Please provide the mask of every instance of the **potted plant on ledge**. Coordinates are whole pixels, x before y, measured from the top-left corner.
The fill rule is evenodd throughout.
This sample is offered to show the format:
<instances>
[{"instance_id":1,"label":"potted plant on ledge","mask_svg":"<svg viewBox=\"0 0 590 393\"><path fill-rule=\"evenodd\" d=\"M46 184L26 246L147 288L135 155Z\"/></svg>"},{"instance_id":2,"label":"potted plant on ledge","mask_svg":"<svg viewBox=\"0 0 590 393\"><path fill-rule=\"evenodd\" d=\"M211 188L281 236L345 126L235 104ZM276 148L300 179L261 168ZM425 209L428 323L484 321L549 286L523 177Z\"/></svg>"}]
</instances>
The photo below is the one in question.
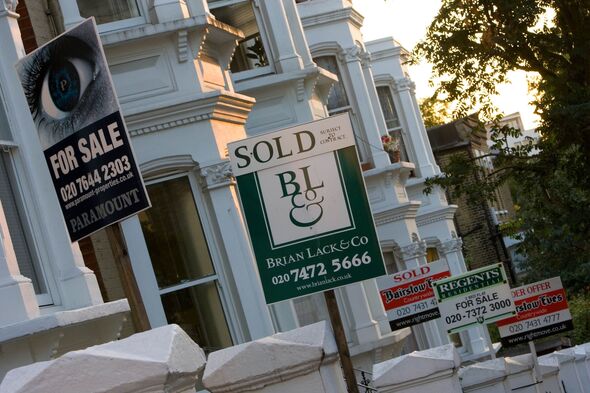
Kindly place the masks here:
<instances>
[{"instance_id":1,"label":"potted plant on ledge","mask_svg":"<svg viewBox=\"0 0 590 393\"><path fill-rule=\"evenodd\" d=\"M382 135L381 138L383 150L388 153L391 163L396 163L400 161L400 142L398 138L391 135Z\"/></svg>"}]
</instances>

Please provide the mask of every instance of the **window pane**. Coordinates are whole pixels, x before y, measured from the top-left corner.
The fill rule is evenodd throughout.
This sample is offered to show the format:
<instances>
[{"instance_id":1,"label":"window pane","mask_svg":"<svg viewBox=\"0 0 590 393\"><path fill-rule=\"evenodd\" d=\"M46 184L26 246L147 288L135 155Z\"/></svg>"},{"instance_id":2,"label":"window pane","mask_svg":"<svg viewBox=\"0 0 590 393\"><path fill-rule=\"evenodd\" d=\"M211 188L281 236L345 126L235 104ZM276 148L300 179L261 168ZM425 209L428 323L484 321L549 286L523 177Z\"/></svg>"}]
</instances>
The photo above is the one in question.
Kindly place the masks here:
<instances>
[{"instance_id":1,"label":"window pane","mask_svg":"<svg viewBox=\"0 0 590 393\"><path fill-rule=\"evenodd\" d=\"M131 18L140 16L138 5L136 0L104 0L100 1L94 0L77 0L80 14L83 18L94 16L97 24L102 24Z\"/></svg>"},{"instance_id":2,"label":"window pane","mask_svg":"<svg viewBox=\"0 0 590 393\"><path fill-rule=\"evenodd\" d=\"M428 247L427 249L427 253L426 258L428 263L434 262L440 259L438 251L436 247Z\"/></svg>"},{"instance_id":3,"label":"window pane","mask_svg":"<svg viewBox=\"0 0 590 393\"><path fill-rule=\"evenodd\" d=\"M235 73L269 65L268 57L263 42L251 2L247 1L241 3L216 8L211 4L210 12L215 16L217 20L237 28L243 32L246 38L239 42L233 57L230 67L231 72Z\"/></svg>"},{"instance_id":4,"label":"window pane","mask_svg":"<svg viewBox=\"0 0 590 393\"><path fill-rule=\"evenodd\" d=\"M336 109L349 106L349 102L347 98L346 93L342 79L336 59L334 56L322 56L314 58L314 62L319 66L334 74L338 77L339 81L332 86L328 99L327 107L330 112Z\"/></svg>"},{"instance_id":5,"label":"window pane","mask_svg":"<svg viewBox=\"0 0 590 393\"><path fill-rule=\"evenodd\" d=\"M385 119L388 130L400 127L399 117L398 116L389 87L385 86L379 86L375 89L377 89L378 96L383 114Z\"/></svg>"},{"instance_id":6,"label":"window pane","mask_svg":"<svg viewBox=\"0 0 590 393\"><path fill-rule=\"evenodd\" d=\"M32 280L35 292L36 294L47 293L45 283L42 277L41 270L35 257L31 249L27 235L22 213L19 208L15 191L11 179L13 178L9 172L11 169L10 157L9 153L2 152L0 158L0 198L6 218L10 235L20 271L22 275Z\"/></svg>"},{"instance_id":7,"label":"window pane","mask_svg":"<svg viewBox=\"0 0 590 393\"><path fill-rule=\"evenodd\" d=\"M232 342L218 292L215 280L207 283L162 295L162 302L168 322L178 324L197 343L208 353L213 351L231 346Z\"/></svg>"},{"instance_id":8,"label":"window pane","mask_svg":"<svg viewBox=\"0 0 590 393\"><path fill-rule=\"evenodd\" d=\"M211 275L215 273L188 178L182 177L147 186L147 190L152 203L152 208L140 213L139 217L145 239L159 287L163 288Z\"/></svg>"}]
</instances>

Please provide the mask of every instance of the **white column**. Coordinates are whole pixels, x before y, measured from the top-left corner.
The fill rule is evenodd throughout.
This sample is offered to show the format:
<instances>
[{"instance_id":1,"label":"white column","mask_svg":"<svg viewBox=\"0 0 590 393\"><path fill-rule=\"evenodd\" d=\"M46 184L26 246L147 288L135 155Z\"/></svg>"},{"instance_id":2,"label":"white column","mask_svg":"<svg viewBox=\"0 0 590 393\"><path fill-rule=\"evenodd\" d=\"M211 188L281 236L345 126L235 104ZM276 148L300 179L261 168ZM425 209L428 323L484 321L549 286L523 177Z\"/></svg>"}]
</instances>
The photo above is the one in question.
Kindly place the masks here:
<instances>
[{"instance_id":1,"label":"white column","mask_svg":"<svg viewBox=\"0 0 590 393\"><path fill-rule=\"evenodd\" d=\"M60 291L62 305L67 309L89 306L102 303L102 299L96 279L93 273L85 266L77 243L71 244L44 157L34 123L17 74L13 65L25 54L17 22L17 14L7 9L5 1L0 1L0 51L2 58L0 65L0 85L5 93L5 102L13 140L18 146L13 155L23 190L23 197L26 211L37 233L36 240L42 250L42 263L53 264L53 268L45 270L54 272Z\"/></svg>"},{"instance_id":2,"label":"white column","mask_svg":"<svg viewBox=\"0 0 590 393\"><path fill-rule=\"evenodd\" d=\"M389 321L380 296L378 287L377 283L375 279L371 279L363 282L364 289L366 294L370 309L372 319L376 321L379 326L381 334L386 334L391 332Z\"/></svg>"},{"instance_id":3,"label":"white column","mask_svg":"<svg viewBox=\"0 0 590 393\"><path fill-rule=\"evenodd\" d=\"M187 3L190 14L191 17L202 15L210 15L208 4L206 0L187 0Z\"/></svg>"},{"instance_id":4,"label":"white column","mask_svg":"<svg viewBox=\"0 0 590 393\"><path fill-rule=\"evenodd\" d=\"M274 62L280 72L296 71L302 69L302 60L296 50L289 26L289 22L283 4L283 0L263 0L259 3L266 17L266 25L269 30L268 36L272 42L274 49Z\"/></svg>"},{"instance_id":5,"label":"white column","mask_svg":"<svg viewBox=\"0 0 590 393\"><path fill-rule=\"evenodd\" d=\"M269 310L265 303L262 287L255 266L256 262L249 241L245 224L241 215L237 196L235 192L235 184L231 177L231 169L228 161L224 161L217 164L201 168L203 191L209 194L214 213L220 232L223 233L224 250L227 256L232 273L240 292L240 299L250 334L252 340L270 335L274 333Z\"/></svg>"},{"instance_id":6,"label":"white column","mask_svg":"<svg viewBox=\"0 0 590 393\"><path fill-rule=\"evenodd\" d=\"M76 0L59 0L59 4L64 23L65 28L68 29L79 23L83 21L83 19L80 14L78 6Z\"/></svg>"},{"instance_id":7,"label":"white column","mask_svg":"<svg viewBox=\"0 0 590 393\"><path fill-rule=\"evenodd\" d=\"M341 58L344 60L350 79L357 102L362 126L365 132L365 138L369 145L373 162L376 167L383 167L391 164L388 155L382 148L381 137L386 131L381 129L374 114L371 97L366 83L363 69L361 63L361 57L366 51L358 45L356 45L347 49L341 54Z\"/></svg>"},{"instance_id":8,"label":"white column","mask_svg":"<svg viewBox=\"0 0 590 393\"><path fill-rule=\"evenodd\" d=\"M370 309L369 300L362 283L354 283L341 288L342 293L345 295L346 303L348 303L348 311L350 318L350 327L357 340L357 344L362 344L376 341L381 338L381 330L378 322L373 319Z\"/></svg>"},{"instance_id":9,"label":"white column","mask_svg":"<svg viewBox=\"0 0 590 393\"><path fill-rule=\"evenodd\" d=\"M456 275L461 274L467 271L462 254L462 239L454 237L446 241L442 242L438 249L447 261L452 275ZM493 350L493 348L488 348L488 341L486 337L489 334L486 327L476 327L470 329L466 332L469 338L471 349L473 353L481 353L489 350Z\"/></svg>"},{"instance_id":10,"label":"white column","mask_svg":"<svg viewBox=\"0 0 590 393\"><path fill-rule=\"evenodd\" d=\"M413 243L402 246L396 251L397 257L403 261L406 269L416 268L427 263L426 259L427 245L425 241L420 241L416 236ZM428 321L421 325L426 335L430 347L435 347L447 344L449 342L448 338L441 333L441 330L436 321Z\"/></svg>"},{"instance_id":11,"label":"white column","mask_svg":"<svg viewBox=\"0 0 590 393\"><path fill-rule=\"evenodd\" d=\"M387 127L384 117L382 113L380 103L378 97L371 67L371 57L369 53L365 51L361 55L361 62L365 79L365 83L367 84L367 88L371 101L371 105L373 109L374 115L378 125L380 131L386 133Z\"/></svg>"},{"instance_id":12,"label":"white column","mask_svg":"<svg viewBox=\"0 0 590 393\"><path fill-rule=\"evenodd\" d=\"M290 29L295 45L297 52L301 58L305 67L314 66L314 65L302 24L298 13L296 4L294 0L284 0L284 7Z\"/></svg>"},{"instance_id":13,"label":"white column","mask_svg":"<svg viewBox=\"0 0 590 393\"><path fill-rule=\"evenodd\" d=\"M149 11L151 15L153 23L164 23L184 19L189 17L189 11L185 0L150 0Z\"/></svg>"},{"instance_id":14,"label":"white column","mask_svg":"<svg viewBox=\"0 0 590 393\"><path fill-rule=\"evenodd\" d=\"M408 127L408 134L411 139L411 143L414 149L416 156L416 162L417 168L421 177L427 177L436 175L432 153L428 154L431 149L426 134L422 132L423 126L422 120L417 113L414 104L414 94L415 84L408 78L400 78L394 81L394 90L398 97L401 107L399 111L406 119Z\"/></svg>"},{"instance_id":15,"label":"white column","mask_svg":"<svg viewBox=\"0 0 590 393\"><path fill-rule=\"evenodd\" d=\"M3 208L0 201L0 326L10 325L22 321L32 319L39 316L39 309L34 290L31 280L21 275L10 236Z\"/></svg>"}]
</instances>

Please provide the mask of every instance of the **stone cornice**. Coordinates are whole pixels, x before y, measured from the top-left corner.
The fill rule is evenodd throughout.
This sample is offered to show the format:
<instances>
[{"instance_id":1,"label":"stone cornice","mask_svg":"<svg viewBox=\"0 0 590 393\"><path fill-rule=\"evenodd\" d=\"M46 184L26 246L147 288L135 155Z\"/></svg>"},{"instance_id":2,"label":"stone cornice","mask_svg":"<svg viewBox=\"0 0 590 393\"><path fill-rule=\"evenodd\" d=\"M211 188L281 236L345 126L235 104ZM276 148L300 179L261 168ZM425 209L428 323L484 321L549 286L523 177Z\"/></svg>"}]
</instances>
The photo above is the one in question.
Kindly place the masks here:
<instances>
[{"instance_id":1,"label":"stone cornice","mask_svg":"<svg viewBox=\"0 0 590 393\"><path fill-rule=\"evenodd\" d=\"M403 205L397 206L395 208L374 213L374 217L375 223L378 226L393 222L409 219L415 219L421 204L413 201Z\"/></svg>"},{"instance_id":2,"label":"stone cornice","mask_svg":"<svg viewBox=\"0 0 590 393\"><path fill-rule=\"evenodd\" d=\"M434 210L422 213L421 211L416 219L416 223L419 227L423 226L437 222L450 220L451 221L454 219L454 215L457 209L457 205L450 205Z\"/></svg>"},{"instance_id":3,"label":"stone cornice","mask_svg":"<svg viewBox=\"0 0 590 393\"><path fill-rule=\"evenodd\" d=\"M361 28L364 20L364 18L361 14L351 7L347 7L349 8L340 9L319 14L305 17L301 18L301 21L304 28L321 24L324 24L336 21L343 20L347 20L355 27L359 29Z\"/></svg>"},{"instance_id":4,"label":"stone cornice","mask_svg":"<svg viewBox=\"0 0 590 393\"><path fill-rule=\"evenodd\" d=\"M188 100L179 99L172 101L159 103L150 107L127 108L124 113L130 134L135 136L159 131L200 121L215 119L244 125L254 103L254 99L243 95L227 92L215 92L196 99L192 98Z\"/></svg>"}]
</instances>

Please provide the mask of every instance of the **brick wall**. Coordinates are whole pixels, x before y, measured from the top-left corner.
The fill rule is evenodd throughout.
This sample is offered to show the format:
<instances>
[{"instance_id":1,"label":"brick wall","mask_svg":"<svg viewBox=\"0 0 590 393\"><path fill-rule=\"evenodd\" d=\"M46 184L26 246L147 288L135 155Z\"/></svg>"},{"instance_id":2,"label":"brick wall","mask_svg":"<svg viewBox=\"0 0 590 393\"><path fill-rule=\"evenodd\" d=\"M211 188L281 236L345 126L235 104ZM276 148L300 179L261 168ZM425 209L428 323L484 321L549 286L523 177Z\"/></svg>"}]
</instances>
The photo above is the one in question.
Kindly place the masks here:
<instances>
[{"instance_id":1,"label":"brick wall","mask_svg":"<svg viewBox=\"0 0 590 393\"><path fill-rule=\"evenodd\" d=\"M462 238L464 246L464 256L469 269L474 269L496 263L501 262L505 263L509 260L504 254L502 239L503 238L499 237L492 219L489 205L485 204L476 204L468 202L466 197L462 197L458 199L454 199L447 195L449 203L459 205L455 215L455 223L459 236ZM435 151L435 157L438 164L443 168L449 161L451 156L455 154L460 154L469 157L469 152L470 146L466 145L452 149L441 151ZM510 277L510 266L506 265L506 272ZM475 181L475 175L472 181Z\"/></svg>"},{"instance_id":2,"label":"brick wall","mask_svg":"<svg viewBox=\"0 0 590 393\"><path fill-rule=\"evenodd\" d=\"M26 5L24 1L19 1L17 6L16 11L20 16L18 23L20 31L26 53L29 53L37 48L37 43L30 16Z\"/></svg>"}]
</instances>

